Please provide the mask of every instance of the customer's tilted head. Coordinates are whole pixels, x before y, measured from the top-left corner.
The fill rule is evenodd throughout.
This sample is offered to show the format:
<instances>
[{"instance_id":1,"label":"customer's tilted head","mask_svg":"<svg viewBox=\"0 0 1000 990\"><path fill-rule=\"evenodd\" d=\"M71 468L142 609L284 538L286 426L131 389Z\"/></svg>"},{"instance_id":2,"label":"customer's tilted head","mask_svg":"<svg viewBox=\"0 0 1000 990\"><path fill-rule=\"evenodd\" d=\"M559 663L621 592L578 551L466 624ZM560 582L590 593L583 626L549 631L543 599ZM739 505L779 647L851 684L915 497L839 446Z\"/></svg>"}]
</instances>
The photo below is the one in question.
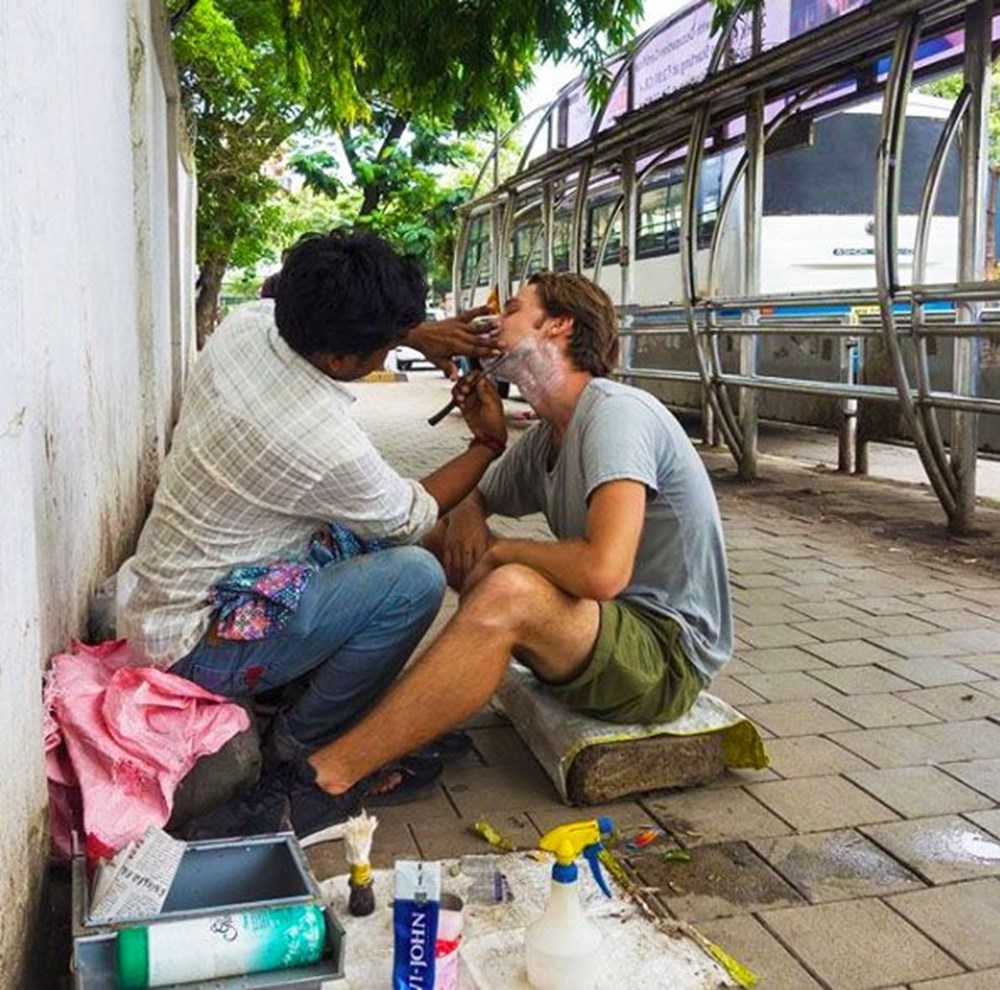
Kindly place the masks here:
<instances>
[{"instance_id":1,"label":"customer's tilted head","mask_svg":"<svg viewBox=\"0 0 1000 990\"><path fill-rule=\"evenodd\" d=\"M282 269L275 304L275 319L281 336L298 354L368 355L401 339L406 330L425 319L426 284L417 259L397 254L385 240L371 233L352 234L338 231L304 238L291 249Z\"/></svg>"},{"instance_id":2,"label":"customer's tilted head","mask_svg":"<svg viewBox=\"0 0 1000 990\"><path fill-rule=\"evenodd\" d=\"M616 311L610 297L594 282L576 273L539 272L531 276L528 283L534 287L543 310L550 317L570 317L574 322L568 345L569 354L577 368L598 377L607 376L616 363L618 348L618 323Z\"/></svg>"}]
</instances>

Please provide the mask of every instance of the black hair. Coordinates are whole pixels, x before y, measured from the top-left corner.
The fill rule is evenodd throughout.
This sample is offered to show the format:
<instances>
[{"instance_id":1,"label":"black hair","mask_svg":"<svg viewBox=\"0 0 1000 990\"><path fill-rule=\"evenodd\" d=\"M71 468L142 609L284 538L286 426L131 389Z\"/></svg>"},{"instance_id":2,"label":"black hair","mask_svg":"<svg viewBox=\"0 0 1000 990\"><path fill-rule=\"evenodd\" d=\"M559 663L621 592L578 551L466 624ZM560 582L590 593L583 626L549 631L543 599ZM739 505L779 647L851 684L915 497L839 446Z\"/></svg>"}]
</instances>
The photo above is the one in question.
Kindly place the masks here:
<instances>
[{"instance_id":1,"label":"black hair","mask_svg":"<svg viewBox=\"0 0 1000 990\"><path fill-rule=\"evenodd\" d=\"M369 354L402 339L405 331L425 319L426 282L417 259L399 254L383 238L371 233L334 232L302 238L291 249L282 269L275 302L275 318L281 337L299 354L329 353L339 356Z\"/></svg>"}]
</instances>

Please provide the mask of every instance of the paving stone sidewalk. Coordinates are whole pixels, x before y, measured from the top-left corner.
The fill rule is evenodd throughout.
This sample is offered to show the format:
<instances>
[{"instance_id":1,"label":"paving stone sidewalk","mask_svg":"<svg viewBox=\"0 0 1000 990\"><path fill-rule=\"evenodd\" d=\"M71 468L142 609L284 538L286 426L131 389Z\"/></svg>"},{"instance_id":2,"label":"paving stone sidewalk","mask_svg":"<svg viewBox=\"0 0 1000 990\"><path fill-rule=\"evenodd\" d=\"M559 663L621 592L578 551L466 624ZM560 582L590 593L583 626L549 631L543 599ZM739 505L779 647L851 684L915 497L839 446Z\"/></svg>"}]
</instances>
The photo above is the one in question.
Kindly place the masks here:
<instances>
[{"instance_id":1,"label":"paving stone sidewalk","mask_svg":"<svg viewBox=\"0 0 1000 990\"><path fill-rule=\"evenodd\" d=\"M477 751L447 769L436 795L418 804L383 810L377 840L378 866L401 856L433 858L488 851L468 827L480 815L521 845L559 822L608 813L625 835L645 824L660 824L670 837L633 862L676 917L689 921L757 972L764 990L915 988L922 990L994 990L1000 981L1000 511L983 509L980 534L957 541L947 536L941 511L926 490L841 477L771 458L762 461L760 482L738 485L725 452L703 453L717 487L725 523L738 640L735 657L711 689L755 721L767 741L772 767L761 772L730 772L708 788L658 793L583 812L562 806L548 778L498 712L486 711L469 723ZM359 416L395 465L419 478L461 449L465 432L457 414L431 430L425 418L449 398L446 382L426 376L406 384L358 384ZM338 844L312 848L312 865L321 878L345 870ZM532 518L497 527L521 535L547 534L543 520ZM525 428L526 405L509 402L511 434ZM688 849L690 862L663 861L667 844ZM437 629L456 606L450 597Z\"/></svg>"}]
</instances>

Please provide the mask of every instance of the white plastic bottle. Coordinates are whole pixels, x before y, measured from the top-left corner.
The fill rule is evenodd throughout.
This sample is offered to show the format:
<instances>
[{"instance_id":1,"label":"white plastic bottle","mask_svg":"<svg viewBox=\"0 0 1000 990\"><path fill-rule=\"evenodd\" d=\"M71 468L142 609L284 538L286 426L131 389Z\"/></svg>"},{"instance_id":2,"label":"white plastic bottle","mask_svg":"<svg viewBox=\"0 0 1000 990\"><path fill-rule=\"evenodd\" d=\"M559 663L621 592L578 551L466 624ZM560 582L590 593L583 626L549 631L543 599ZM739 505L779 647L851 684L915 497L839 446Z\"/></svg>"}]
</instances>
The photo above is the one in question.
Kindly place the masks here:
<instances>
[{"instance_id":1,"label":"white plastic bottle","mask_svg":"<svg viewBox=\"0 0 1000 990\"><path fill-rule=\"evenodd\" d=\"M526 962L529 983L537 990L593 990L596 982L598 958L602 934L587 918L581 905L578 887L578 871L572 846L566 843L557 854L557 863L553 866L550 897L545 913L526 932ZM569 862L563 862L568 854Z\"/></svg>"},{"instance_id":2,"label":"white plastic bottle","mask_svg":"<svg viewBox=\"0 0 1000 990\"><path fill-rule=\"evenodd\" d=\"M116 947L118 983L121 990L137 990L311 964L321 958L325 943L325 920L322 907L315 904L235 912L231 914L162 922L119 930Z\"/></svg>"}]
</instances>

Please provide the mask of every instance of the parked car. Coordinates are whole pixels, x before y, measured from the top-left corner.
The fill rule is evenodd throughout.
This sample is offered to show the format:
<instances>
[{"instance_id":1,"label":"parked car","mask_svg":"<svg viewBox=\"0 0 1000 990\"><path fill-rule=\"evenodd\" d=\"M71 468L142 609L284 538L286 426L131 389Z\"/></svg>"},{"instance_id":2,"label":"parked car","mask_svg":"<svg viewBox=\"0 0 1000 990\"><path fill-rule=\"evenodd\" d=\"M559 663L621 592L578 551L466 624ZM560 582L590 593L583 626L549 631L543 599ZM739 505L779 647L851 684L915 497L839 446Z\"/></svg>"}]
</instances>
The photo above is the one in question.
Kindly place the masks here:
<instances>
[{"instance_id":1,"label":"parked car","mask_svg":"<svg viewBox=\"0 0 1000 990\"><path fill-rule=\"evenodd\" d=\"M394 350L395 364L398 371L407 371L412 369L421 368L433 369L438 367L421 352L414 348L406 345L399 345ZM426 311L426 320L431 321L441 320L445 318L444 310L437 307L428 307Z\"/></svg>"}]
</instances>

